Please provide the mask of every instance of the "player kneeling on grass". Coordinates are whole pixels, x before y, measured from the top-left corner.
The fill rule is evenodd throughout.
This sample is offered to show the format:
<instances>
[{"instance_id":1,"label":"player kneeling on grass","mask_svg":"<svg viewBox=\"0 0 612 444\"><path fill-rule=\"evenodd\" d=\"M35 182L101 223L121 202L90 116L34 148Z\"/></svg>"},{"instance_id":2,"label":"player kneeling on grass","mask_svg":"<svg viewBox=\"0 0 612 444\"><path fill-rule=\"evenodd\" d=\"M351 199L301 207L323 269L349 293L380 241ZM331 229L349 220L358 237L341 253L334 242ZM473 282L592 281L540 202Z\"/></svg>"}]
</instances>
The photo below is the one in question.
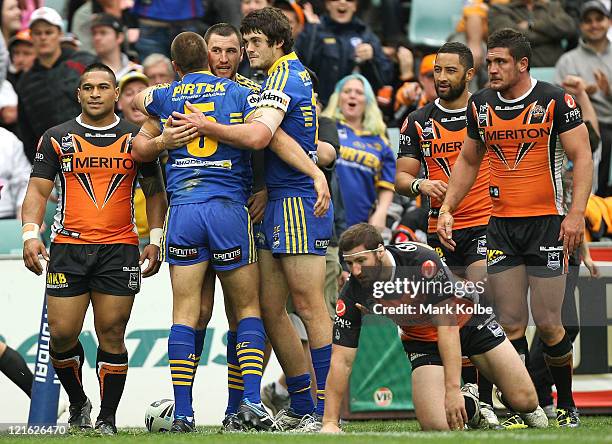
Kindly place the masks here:
<instances>
[{"instance_id":1,"label":"player kneeling on grass","mask_svg":"<svg viewBox=\"0 0 612 444\"><path fill-rule=\"evenodd\" d=\"M336 309L331 365L327 381L326 400L322 433L337 433L341 431L338 425L341 401L345 393L357 349L363 313L381 314L391 319L400 327L402 343L412 366L412 380L413 400L418 421L423 430L462 430L466 424L471 427L479 427L480 419L477 388L472 383L460 388L462 354L468 356L482 374L498 386L504 395L504 400L513 410L521 412L526 424L535 427L547 427L547 417L539 406L535 389L524 365L489 308L476 305L467 297L457 297L478 291L480 284L457 280L443 264L434 250L425 245L413 242L384 247L382 237L373 226L363 223L349 228L340 238L340 249L351 272L351 277L340 294Z\"/></svg>"}]
</instances>

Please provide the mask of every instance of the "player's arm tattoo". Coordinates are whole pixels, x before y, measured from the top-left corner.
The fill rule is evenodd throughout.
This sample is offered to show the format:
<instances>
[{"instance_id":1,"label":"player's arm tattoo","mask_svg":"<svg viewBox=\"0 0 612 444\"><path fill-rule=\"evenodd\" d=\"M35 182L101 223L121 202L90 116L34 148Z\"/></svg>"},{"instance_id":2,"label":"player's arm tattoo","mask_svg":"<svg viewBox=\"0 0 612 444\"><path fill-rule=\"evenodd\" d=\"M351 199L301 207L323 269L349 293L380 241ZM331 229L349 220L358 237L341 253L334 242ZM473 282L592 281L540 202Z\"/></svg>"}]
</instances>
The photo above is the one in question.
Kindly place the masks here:
<instances>
[{"instance_id":1,"label":"player's arm tattoo","mask_svg":"<svg viewBox=\"0 0 612 444\"><path fill-rule=\"evenodd\" d=\"M159 165L156 165L155 170L153 174L139 177L139 182L143 191L144 197L150 197L158 193L165 191L164 183L162 174Z\"/></svg>"}]
</instances>

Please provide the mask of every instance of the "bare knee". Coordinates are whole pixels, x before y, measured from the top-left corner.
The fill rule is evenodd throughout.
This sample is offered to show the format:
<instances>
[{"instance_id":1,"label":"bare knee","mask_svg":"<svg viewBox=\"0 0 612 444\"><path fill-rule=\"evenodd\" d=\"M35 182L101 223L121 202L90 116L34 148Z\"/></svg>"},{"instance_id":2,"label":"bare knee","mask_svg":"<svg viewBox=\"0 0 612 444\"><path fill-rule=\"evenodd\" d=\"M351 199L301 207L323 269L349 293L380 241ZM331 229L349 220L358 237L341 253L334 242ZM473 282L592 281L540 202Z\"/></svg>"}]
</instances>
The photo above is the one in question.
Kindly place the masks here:
<instances>
[{"instance_id":1,"label":"bare knee","mask_svg":"<svg viewBox=\"0 0 612 444\"><path fill-rule=\"evenodd\" d=\"M510 324L504 324L503 327L509 340L519 339L525 335L526 327L521 324L512 323Z\"/></svg>"},{"instance_id":2,"label":"bare knee","mask_svg":"<svg viewBox=\"0 0 612 444\"><path fill-rule=\"evenodd\" d=\"M550 346L558 344L563 338L565 334L565 330L562 325L558 324L556 325L538 325L537 328L540 337L545 344Z\"/></svg>"},{"instance_id":3,"label":"bare knee","mask_svg":"<svg viewBox=\"0 0 612 444\"><path fill-rule=\"evenodd\" d=\"M197 330L205 330L212 316L212 307L205 306L201 306L200 310L200 314L196 327Z\"/></svg>"},{"instance_id":4,"label":"bare knee","mask_svg":"<svg viewBox=\"0 0 612 444\"><path fill-rule=\"evenodd\" d=\"M504 393L504 397L510 405L510 406L514 411L522 413L529 413L534 411L538 405L538 399L537 394L533 385L526 387L517 387L508 393Z\"/></svg>"},{"instance_id":5,"label":"bare knee","mask_svg":"<svg viewBox=\"0 0 612 444\"><path fill-rule=\"evenodd\" d=\"M96 324L96 330L101 350L102 349L110 353L121 353L125 351L124 341L125 331L127 323L127 319L120 318L114 321Z\"/></svg>"},{"instance_id":6,"label":"bare knee","mask_svg":"<svg viewBox=\"0 0 612 444\"><path fill-rule=\"evenodd\" d=\"M53 321L49 319L49 327L52 349L58 352L66 351L72 348L77 342L80 331L75 331L72 326L60 321Z\"/></svg>"},{"instance_id":7,"label":"bare knee","mask_svg":"<svg viewBox=\"0 0 612 444\"><path fill-rule=\"evenodd\" d=\"M425 431L448 431L449 427L447 422L445 418L420 418L417 414L417 419L422 430Z\"/></svg>"}]
</instances>

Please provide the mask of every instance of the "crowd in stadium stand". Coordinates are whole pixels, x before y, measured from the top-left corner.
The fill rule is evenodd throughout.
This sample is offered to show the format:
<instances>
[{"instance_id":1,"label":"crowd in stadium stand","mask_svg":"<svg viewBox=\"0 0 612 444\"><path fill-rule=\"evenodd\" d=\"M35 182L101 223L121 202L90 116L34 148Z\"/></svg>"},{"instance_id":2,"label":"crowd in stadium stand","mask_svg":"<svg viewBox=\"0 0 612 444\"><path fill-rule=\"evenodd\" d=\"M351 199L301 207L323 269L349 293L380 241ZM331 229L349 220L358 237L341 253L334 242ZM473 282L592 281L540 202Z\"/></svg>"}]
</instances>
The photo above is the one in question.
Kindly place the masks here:
<instances>
[{"instance_id":1,"label":"crowd in stadium stand","mask_svg":"<svg viewBox=\"0 0 612 444\"><path fill-rule=\"evenodd\" d=\"M140 117L129 100L145 86L173 81L175 77L169 58L170 41L181 31L189 30L203 34L210 25L224 21L239 26L241 18L253 10L269 6L280 7L292 24L296 51L302 62L316 73L319 79L319 99L327 115L337 120L339 131L352 130L342 124L350 119L341 109L334 110L334 92L340 95L345 76L358 74L367 105L363 112L369 114L373 105L381 113L376 130L364 129L382 141L386 148L397 152L397 141L386 130L400 127L409 113L437 98L433 82L433 68L437 47L410 41L411 9L425 2L416 0L66 0L0 0L0 123L3 128L0 155L0 218L18 218L29 171L24 162L33 162L39 138L45 130L78 115L79 108L74 91L80 74L89 63L99 60L112 68L121 84L122 98L117 105L117 112L138 124ZM587 212L591 241L612 237L612 227L605 223L612 217L612 198L610 153L612 146L612 53L610 46L609 0L464 0L461 18L446 30L447 40L467 43L474 55L477 73L469 87L473 93L487 84L486 41L488 33L508 26L524 33L533 45L533 68L548 68L545 80L561 85L584 102L591 102L596 114L594 125L600 136L592 148L596 168L593 187L593 201ZM402 221L416 234L426 223L426 211L413 211L427 203L393 195L393 175L387 173L384 158L381 172L373 172L370 182L353 183L342 179L342 159L338 165L339 189L351 202L345 206L364 205L365 217L358 217L386 230L387 238ZM239 72L260 83L266 74L251 70L245 55ZM141 235L146 237L146 227L139 227Z\"/></svg>"}]
</instances>

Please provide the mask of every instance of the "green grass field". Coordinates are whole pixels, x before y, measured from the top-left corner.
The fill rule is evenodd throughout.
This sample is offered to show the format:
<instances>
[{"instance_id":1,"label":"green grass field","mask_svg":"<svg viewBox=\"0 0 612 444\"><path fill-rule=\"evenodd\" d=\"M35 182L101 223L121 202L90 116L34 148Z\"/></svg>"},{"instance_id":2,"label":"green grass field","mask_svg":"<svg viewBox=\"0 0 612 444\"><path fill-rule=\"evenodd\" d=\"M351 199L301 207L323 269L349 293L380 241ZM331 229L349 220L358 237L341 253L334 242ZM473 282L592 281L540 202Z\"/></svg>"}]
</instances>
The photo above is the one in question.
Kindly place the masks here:
<instances>
[{"instance_id":1,"label":"green grass field","mask_svg":"<svg viewBox=\"0 0 612 444\"><path fill-rule=\"evenodd\" d=\"M48 442L62 442L73 443L92 442L96 444L110 444L149 443L154 444L177 443L196 443L204 441L208 444L221 443L267 444L304 443L327 444L350 444L355 443L388 444L415 442L421 442L429 444L447 443L458 444L464 443L501 444L534 443L592 443L597 444L612 443L612 417L606 416L582 417L582 427L573 430L552 428L541 430L489 431L441 432L419 432L416 421L355 421L345 426L346 433L340 436L318 435L303 435L271 433L218 434L219 427L198 427L198 433L185 435L151 434L142 429L124 429L115 437L101 437L90 434L81 434L68 436L44 437L40 436L36 437L0 435L0 442L14 442L22 444Z\"/></svg>"}]
</instances>

